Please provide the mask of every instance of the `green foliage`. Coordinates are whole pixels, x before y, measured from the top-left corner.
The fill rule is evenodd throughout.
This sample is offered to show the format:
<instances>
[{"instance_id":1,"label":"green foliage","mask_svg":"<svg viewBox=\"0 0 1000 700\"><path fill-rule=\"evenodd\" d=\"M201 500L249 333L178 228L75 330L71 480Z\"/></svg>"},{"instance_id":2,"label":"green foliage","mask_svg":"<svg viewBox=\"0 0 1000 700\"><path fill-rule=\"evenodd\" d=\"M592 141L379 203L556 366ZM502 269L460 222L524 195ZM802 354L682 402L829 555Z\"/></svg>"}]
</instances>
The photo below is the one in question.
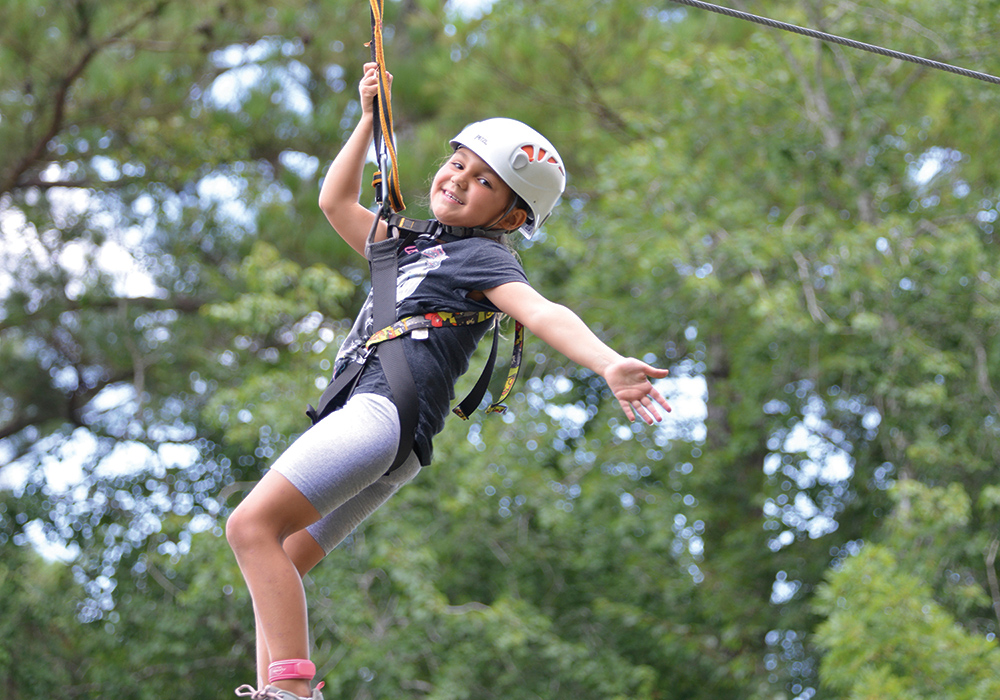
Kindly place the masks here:
<instances>
[{"instance_id":1,"label":"green foliage","mask_svg":"<svg viewBox=\"0 0 1000 700\"><path fill-rule=\"evenodd\" d=\"M177 549L164 537L137 561L133 576L115 591L118 602L96 620L86 606L78 606L73 570L61 564L45 562L28 548L13 548L0 564L0 584L4 603L3 628L5 641L0 662L6 698L29 698L41 688L74 696L95 697L107 695L134 700L151 700L162 696L165 686L194 698L218 697L218 685L234 687L251 679L245 660L253 655L253 641L244 619L248 600L223 539L209 534L199 535L190 553Z\"/></svg>"},{"instance_id":2,"label":"green foliage","mask_svg":"<svg viewBox=\"0 0 1000 700\"><path fill-rule=\"evenodd\" d=\"M974 699L994 696L1000 689L995 670L1000 650L995 640L989 641L962 628L957 619L935 601L930 585L903 566L888 548L880 545L870 545L829 577L829 583L819 589L816 600L817 609L826 619L816 630L816 640L826 651L820 670L824 685L844 698L882 698L901 699L936 698Z\"/></svg>"},{"instance_id":3,"label":"green foliage","mask_svg":"<svg viewBox=\"0 0 1000 700\"><path fill-rule=\"evenodd\" d=\"M658 429L626 425L600 380L529 340L522 382L506 417L450 423L435 444L437 460L308 579L318 662L330 696L424 698L626 698L995 697L997 570L1000 277L996 238L1000 92L987 85L669 4L657 8L618 0L505 2L472 19L423 1L387 4L387 44L404 189L411 215L422 216L428 175L462 124L497 113L522 118L550 136L568 163L570 189L543 234L520 251L538 289L573 308L618 349L671 367L675 413ZM369 30L364 2L151 2L13 0L0 6L0 500L0 588L6 644L0 654L5 697L31 697L55 685L80 695L217 697L253 677L249 601L217 530L229 506L306 424L303 409L327 379L333 354L366 292L365 264L333 232L316 206L318 181L357 117L356 87ZM892 0L875 7L764 2L758 13L995 73L995 1ZM27 546L40 537L69 547L70 566L40 562Z\"/></svg>"}]
</instances>

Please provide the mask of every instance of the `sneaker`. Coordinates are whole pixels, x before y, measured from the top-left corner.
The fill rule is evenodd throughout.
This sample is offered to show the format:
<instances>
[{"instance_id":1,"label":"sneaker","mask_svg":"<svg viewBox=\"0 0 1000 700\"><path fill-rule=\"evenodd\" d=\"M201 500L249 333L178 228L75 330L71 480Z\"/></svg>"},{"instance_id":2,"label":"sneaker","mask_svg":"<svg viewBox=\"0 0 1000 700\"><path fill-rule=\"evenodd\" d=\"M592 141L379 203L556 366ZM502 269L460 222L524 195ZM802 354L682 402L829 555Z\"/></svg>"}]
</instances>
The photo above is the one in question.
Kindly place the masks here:
<instances>
[{"instance_id":1,"label":"sneaker","mask_svg":"<svg viewBox=\"0 0 1000 700\"><path fill-rule=\"evenodd\" d=\"M236 689L235 694L240 697L246 697L252 700L323 700L321 689L324 683L320 683L308 698L303 698L289 691L283 690L273 686L268 685L262 690L258 690L249 685L243 685Z\"/></svg>"}]
</instances>

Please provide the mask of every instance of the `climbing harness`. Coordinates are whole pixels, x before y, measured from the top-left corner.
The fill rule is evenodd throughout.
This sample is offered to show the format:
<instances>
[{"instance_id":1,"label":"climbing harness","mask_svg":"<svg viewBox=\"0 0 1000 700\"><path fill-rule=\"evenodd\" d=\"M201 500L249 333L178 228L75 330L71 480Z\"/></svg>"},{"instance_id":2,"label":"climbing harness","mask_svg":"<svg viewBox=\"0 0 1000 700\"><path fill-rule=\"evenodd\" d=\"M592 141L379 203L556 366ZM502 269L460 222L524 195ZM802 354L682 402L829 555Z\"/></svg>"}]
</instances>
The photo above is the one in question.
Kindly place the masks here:
<instances>
[{"instance_id":1,"label":"climbing harness","mask_svg":"<svg viewBox=\"0 0 1000 700\"><path fill-rule=\"evenodd\" d=\"M786 23L697 0L670 0L675 3L692 7L782 30L892 58L897 59L995 84L1000 84L1000 78L992 75L873 45L808 28Z\"/></svg>"},{"instance_id":2,"label":"climbing harness","mask_svg":"<svg viewBox=\"0 0 1000 700\"><path fill-rule=\"evenodd\" d=\"M486 234L483 230L445 226L434 220L415 220L385 212L387 205L382 202L382 214L374 220L366 246L372 274L373 324L377 329L366 342L364 361L350 363L337 375L323 393L316 408L309 406L306 412L314 424L339 404L337 398L351 395L364 367L373 356L378 356L390 388L400 419L400 444L389 472L401 465L412 449L419 411L417 391L405 356L401 339L415 331L475 325L492 321L493 338L490 353L480 377L470 392L452 411L466 421L483 401L493 373L498 352L500 315L494 312L461 311L457 312L440 311L396 319L396 279L398 271L398 253L420 237L435 239L442 235L466 237ZM503 404L516 382L523 354L524 326L515 321L514 346L505 385L498 398L486 408L486 413L504 413L508 408ZM385 240L374 242L379 222L383 217L386 221L390 233Z\"/></svg>"}]
</instances>

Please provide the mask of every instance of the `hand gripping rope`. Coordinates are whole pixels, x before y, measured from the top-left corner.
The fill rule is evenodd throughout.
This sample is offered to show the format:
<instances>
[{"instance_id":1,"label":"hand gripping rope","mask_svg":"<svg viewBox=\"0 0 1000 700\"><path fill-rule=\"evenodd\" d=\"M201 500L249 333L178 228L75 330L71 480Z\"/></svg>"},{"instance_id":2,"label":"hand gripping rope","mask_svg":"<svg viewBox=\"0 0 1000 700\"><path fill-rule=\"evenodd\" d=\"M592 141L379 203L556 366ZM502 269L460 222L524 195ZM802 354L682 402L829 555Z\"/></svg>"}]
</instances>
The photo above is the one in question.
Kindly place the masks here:
<instances>
[{"instance_id":1,"label":"hand gripping rope","mask_svg":"<svg viewBox=\"0 0 1000 700\"><path fill-rule=\"evenodd\" d=\"M927 67L956 74L994 84L1000 84L1000 78L992 75L884 48L812 29L786 23L697 0L670 0L675 3L692 7L782 30L841 45L900 60L911 62Z\"/></svg>"}]
</instances>

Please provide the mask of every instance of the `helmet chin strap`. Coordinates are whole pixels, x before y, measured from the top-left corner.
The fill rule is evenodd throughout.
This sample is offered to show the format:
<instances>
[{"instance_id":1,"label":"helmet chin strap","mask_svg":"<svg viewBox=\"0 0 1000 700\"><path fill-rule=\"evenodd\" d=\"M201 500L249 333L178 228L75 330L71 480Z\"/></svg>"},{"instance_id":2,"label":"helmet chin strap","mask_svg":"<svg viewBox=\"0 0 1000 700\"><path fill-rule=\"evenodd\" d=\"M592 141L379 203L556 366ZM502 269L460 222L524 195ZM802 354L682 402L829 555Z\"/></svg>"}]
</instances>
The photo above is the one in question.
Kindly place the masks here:
<instances>
[{"instance_id":1,"label":"helmet chin strap","mask_svg":"<svg viewBox=\"0 0 1000 700\"><path fill-rule=\"evenodd\" d=\"M502 221L507 218L516 207L518 201L518 197L516 193L512 192L511 195L511 201L505 212L499 216L495 221L488 225L483 227L482 228L488 231L497 230L501 230L505 233L510 233L512 229L494 229L494 227Z\"/></svg>"}]
</instances>

